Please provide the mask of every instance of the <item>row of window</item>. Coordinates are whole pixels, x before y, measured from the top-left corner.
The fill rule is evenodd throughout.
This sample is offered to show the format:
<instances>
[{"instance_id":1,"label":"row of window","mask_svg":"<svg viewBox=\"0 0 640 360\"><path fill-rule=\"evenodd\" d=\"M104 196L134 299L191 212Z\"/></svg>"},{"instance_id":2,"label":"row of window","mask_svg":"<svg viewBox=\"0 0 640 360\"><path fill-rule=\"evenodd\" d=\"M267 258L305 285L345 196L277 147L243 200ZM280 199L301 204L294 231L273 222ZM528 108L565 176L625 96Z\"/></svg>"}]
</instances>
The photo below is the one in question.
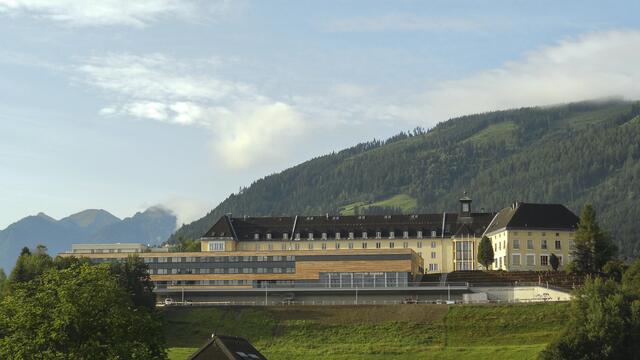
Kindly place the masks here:
<instances>
[{"instance_id":1,"label":"row of window","mask_svg":"<svg viewBox=\"0 0 640 360\"><path fill-rule=\"evenodd\" d=\"M416 231L416 238L422 238L430 232ZM306 234L306 239L311 240L315 240L315 235L312 231ZM329 234L323 231L320 235L319 239L326 240L329 238ZM337 232L333 234L332 238L338 240L342 238L342 232ZM299 232L294 234L293 240L301 240L303 235ZM370 238L368 232L360 232L360 238L366 239ZM356 239L356 232L348 232L347 237L349 239ZM375 233L375 239L383 239L383 232L379 231ZM390 231L386 237L392 239L396 237L396 231ZM402 231L402 238L409 238L410 235L409 231ZM265 240L272 240L273 238L271 233L265 233ZM261 240L261 233L254 233L254 240ZM289 233L282 233L282 239L287 240L289 239ZM430 233L431 237L437 237L437 231L433 229Z\"/></svg>"},{"instance_id":2,"label":"row of window","mask_svg":"<svg viewBox=\"0 0 640 360\"><path fill-rule=\"evenodd\" d=\"M166 275L173 274L171 275L188 274L255 274L253 273L262 274L295 273L295 268L289 267L272 267L274 268L259 267L255 268L251 267L238 268L233 267L229 268L183 268L161 269L149 269L149 275Z\"/></svg>"},{"instance_id":3,"label":"row of window","mask_svg":"<svg viewBox=\"0 0 640 360\"><path fill-rule=\"evenodd\" d=\"M247 262L286 261L291 262L295 261L295 256L290 255L288 256L221 256L199 257L147 257L143 258L145 263L183 263L206 262Z\"/></svg>"},{"instance_id":4,"label":"row of window","mask_svg":"<svg viewBox=\"0 0 640 360\"><path fill-rule=\"evenodd\" d=\"M280 246L280 250L313 250L318 249L318 244L309 243L305 246L297 243L290 244L282 243ZM319 245L319 249L323 250L332 249L346 249L344 248L352 249L356 248L356 244L352 242L347 244L346 248L343 243L331 243L333 244L322 243ZM270 251L274 250L274 244L255 244L255 251L267 250ZM388 246L388 248L395 248L395 242L389 242L386 246L380 242L376 242L374 246L378 249ZM416 248L423 248L424 244L421 240L416 243ZM437 248L437 241L431 241L430 246L432 248ZM402 242L402 248L409 248L410 244L407 242ZM360 248L367 249L368 247L367 243L362 243Z\"/></svg>"},{"instance_id":5,"label":"row of window","mask_svg":"<svg viewBox=\"0 0 640 360\"><path fill-rule=\"evenodd\" d=\"M510 234L518 237L519 233L520 232L516 231L514 231ZM503 232L497 235L499 237L505 237L507 233ZM527 236L534 236L534 232L529 232L531 231L527 232ZM547 236L547 234L546 232L542 232L539 234L543 237ZM559 237L560 235L560 233L556 232L554 236ZM571 235L574 233L572 232L568 233Z\"/></svg>"},{"instance_id":6,"label":"row of window","mask_svg":"<svg viewBox=\"0 0 640 360\"><path fill-rule=\"evenodd\" d=\"M525 255L525 264L521 264L521 255L517 254L512 254L512 266L519 266L523 265L530 266L536 266L536 256L532 254ZM539 260L540 258L539 264L542 266L546 266L550 265L549 261L550 255L540 255ZM562 256L557 256L559 260L559 265L563 265L563 260ZM502 260L502 258L499 259Z\"/></svg>"}]
</instances>

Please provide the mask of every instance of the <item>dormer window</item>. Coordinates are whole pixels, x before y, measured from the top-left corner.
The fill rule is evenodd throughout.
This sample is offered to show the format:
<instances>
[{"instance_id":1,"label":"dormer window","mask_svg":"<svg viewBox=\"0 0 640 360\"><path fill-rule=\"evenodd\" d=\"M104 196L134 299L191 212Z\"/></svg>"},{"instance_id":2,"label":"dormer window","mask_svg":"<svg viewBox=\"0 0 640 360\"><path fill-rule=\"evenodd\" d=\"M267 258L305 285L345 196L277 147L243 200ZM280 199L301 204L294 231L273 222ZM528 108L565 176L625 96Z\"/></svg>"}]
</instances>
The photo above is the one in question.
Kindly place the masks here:
<instances>
[{"instance_id":1,"label":"dormer window","mask_svg":"<svg viewBox=\"0 0 640 360\"><path fill-rule=\"evenodd\" d=\"M321 234L322 240L326 240L327 238L327 234L328 233L324 232Z\"/></svg>"},{"instance_id":2,"label":"dormer window","mask_svg":"<svg viewBox=\"0 0 640 360\"><path fill-rule=\"evenodd\" d=\"M314 235L311 231L308 235L308 239L311 240L313 240L314 239Z\"/></svg>"},{"instance_id":3,"label":"dormer window","mask_svg":"<svg viewBox=\"0 0 640 360\"><path fill-rule=\"evenodd\" d=\"M287 240L288 238L288 233L284 232L286 233L283 233L283 240Z\"/></svg>"},{"instance_id":4,"label":"dormer window","mask_svg":"<svg viewBox=\"0 0 640 360\"><path fill-rule=\"evenodd\" d=\"M437 234L436 230L432 230L431 233L431 237L436 237L437 235Z\"/></svg>"},{"instance_id":5,"label":"dormer window","mask_svg":"<svg viewBox=\"0 0 640 360\"><path fill-rule=\"evenodd\" d=\"M254 236L254 240L259 240L260 236L259 233L255 233Z\"/></svg>"},{"instance_id":6,"label":"dormer window","mask_svg":"<svg viewBox=\"0 0 640 360\"><path fill-rule=\"evenodd\" d=\"M363 232L362 234L362 238L365 239L367 239L367 232Z\"/></svg>"},{"instance_id":7,"label":"dormer window","mask_svg":"<svg viewBox=\"0 0 640 360\"><path fill-rule=\"evenodd\" d=\"M390 232L389 233L389 238L391 239L395 238L395 233L396 232L392 231Z\"/></svg>"},{"instance_id":8,"label":"dormer window","mask_svg":"<svg viewBox=\"0 0 640 360\"><path fill-rule=\"evenodd\" d=\"M405 238L405 239L409 237L409 232L407 231L403 231L403 238Z\"/></svg>"},{"instance_id":9,"label":"dormer window","mask_svg":"<svg viewBox=\"0 0 640 360\"><path fill-rule=\"evenodd\" d=\"M336 232L335 237L335 239L339 240L341 235L340 232Z\"/></svg>"},{"instance_id":10,"label":"dormer window","mask_svg":"<svg viewBox=\"0 0 640 360\"><path fill-rule=\"evenodd\" d=\"M300 233L295 233L295 240L300 240Z\"/></svg>"},{"instance_id":11,"label":"dormer window","mask_svg":"<svg viewBox=\"0 0 640 360\"><path fill-rule=\"evenodd\" d=\"M380 239L381 238L381 234L383 234L379 231L377 232L376 233L376 239Z\"/></svg>"},{"instance_id":12,"label":"dormer window","mask_svg":"<svg viewBox=\"0 0 640 360\"><path fill-rule=\"evenodd\" d=\"M351 239L354 239L354 232L349 232L348 236L350 240Z\"/></svg>"},{"instance_id":13,"label":"dormer window","mask_svg":"<svg viewBox=\"0 0 640 360\"><path fill-rule=\"evenodd\" d=\"M420 240L423 236L422 231L417 231L417 238L420 238Z\"/></svg>"},{"instance_id":14,"label":"dormer window","mask_svg":"<svg viewBox=\"0 0 640 360\"><path fill-rule=\"evenodd\" d=\"M272 238L272 237L271 233L267 233L266 235L266 239L269 240L273 239Z\"/></svg>"}]
</instances>

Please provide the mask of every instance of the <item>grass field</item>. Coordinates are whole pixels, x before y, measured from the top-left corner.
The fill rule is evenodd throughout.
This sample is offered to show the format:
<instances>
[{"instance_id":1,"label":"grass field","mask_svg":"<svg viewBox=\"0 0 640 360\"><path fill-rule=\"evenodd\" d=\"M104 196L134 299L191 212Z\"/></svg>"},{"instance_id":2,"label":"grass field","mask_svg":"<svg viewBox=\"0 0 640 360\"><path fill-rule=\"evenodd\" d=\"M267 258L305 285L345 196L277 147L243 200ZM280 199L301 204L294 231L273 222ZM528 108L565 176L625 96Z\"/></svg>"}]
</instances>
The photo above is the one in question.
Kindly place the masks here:
<instances>
[{"instance_id":1,"label":"grass field","mask_svg":"<svg viewBox=\"0 0 640 360\"><path fill-rule=\"evenodd\" d=\"M353 306L238 307L175 309L165 310L170 359L184 359L207 340L212 333L247 337L269 360L310 359L381 359L401 360L408 359L493 359L497 357L512 359L535 359L540 350L560 331L565 318L567 304L531 304L527 305L477 305L471 306L421 305Z\"/></svg>"},{"instance_id":2,"label":"grass field","mask_svg":"<svg viewBox=\"0 0 640 360\"><path fill-rule=\"evenodd\" d=\"M399 194L389 198L375 202L368 203L366 202L356 202L345 206L340 209L340 215L355 215L355 208L356 206L363 210L369 207L375 206L384 207L390 207L399 208L405 213L415 209L417 206L417 200L409 195L403 194Z\"/></svg>"}]
</instances>

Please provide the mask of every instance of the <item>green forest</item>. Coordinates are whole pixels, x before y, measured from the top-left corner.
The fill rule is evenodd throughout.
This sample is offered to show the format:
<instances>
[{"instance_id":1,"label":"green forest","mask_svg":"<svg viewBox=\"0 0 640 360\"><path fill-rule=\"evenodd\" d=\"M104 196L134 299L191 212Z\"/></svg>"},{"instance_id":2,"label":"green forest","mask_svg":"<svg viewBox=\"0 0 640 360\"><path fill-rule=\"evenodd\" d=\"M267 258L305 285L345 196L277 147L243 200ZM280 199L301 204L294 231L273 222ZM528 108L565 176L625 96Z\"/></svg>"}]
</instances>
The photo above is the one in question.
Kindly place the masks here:
<instances>
[{"instance_id":1,"label":"green forest","mask_svg":"<svg viewBox=\"0 0 640 360\"><path fill-rule=\"evenodd\" d=\"M180 239L199 238L223 214L257 216L302 214L398 212L437 212L457 210L457 200L466 190L473 199L474 211L497 211L515 201L561 203L578 213L584 204L592 203L597 210L602 226L613 238L622 256L634 256L640 254L640 241L636 241L634 226L640 215L638 200L640 185L640 102L603 101L577 103L541 108L525 108L464 116L444 122L427 131L420 128L398 134L385 141L376 140L313 159L279 173L267 176L231 195L203 218L180 228L168 241L175 244Z\"/></svg>"}]
</instances>

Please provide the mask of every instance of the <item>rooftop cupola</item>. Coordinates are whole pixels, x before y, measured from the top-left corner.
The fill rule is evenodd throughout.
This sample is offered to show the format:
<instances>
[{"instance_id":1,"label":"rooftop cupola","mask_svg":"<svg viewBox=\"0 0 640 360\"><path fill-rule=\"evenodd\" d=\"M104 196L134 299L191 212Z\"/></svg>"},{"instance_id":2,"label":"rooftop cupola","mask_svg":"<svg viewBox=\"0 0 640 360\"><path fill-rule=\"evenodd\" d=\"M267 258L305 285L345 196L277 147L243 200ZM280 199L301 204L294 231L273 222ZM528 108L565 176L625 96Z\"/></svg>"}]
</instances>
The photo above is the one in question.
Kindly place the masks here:
<instances>
[{"instance_id":1,"label":"rooftop cupola","mask_svg":"<svg viewBox=\"0 0 640 360\"><path fill-rule=\"evenodd\" d=\"M462 217L471 217L471 207L472 199L468 196L466 191L465 191L462 198L459 199L460 204L460 208L459 215Z\"/></svg>"}]
</instances>

